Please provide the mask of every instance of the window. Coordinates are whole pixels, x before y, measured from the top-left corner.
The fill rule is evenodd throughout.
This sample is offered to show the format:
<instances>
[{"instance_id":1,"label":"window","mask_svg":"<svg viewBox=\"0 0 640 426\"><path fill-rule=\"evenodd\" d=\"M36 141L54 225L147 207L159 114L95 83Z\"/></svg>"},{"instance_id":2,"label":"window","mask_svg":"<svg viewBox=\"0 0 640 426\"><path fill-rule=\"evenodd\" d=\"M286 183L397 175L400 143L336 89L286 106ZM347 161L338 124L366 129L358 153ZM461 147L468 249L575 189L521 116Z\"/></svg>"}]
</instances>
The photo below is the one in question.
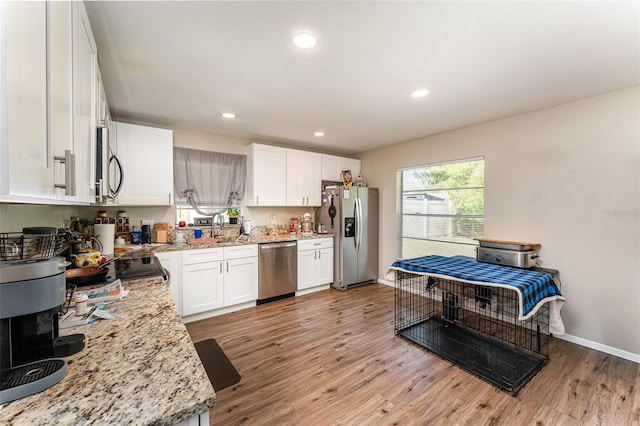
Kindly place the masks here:
<instances>
[{"instance_id":1,"label":"window","mask_svg":"<svg viewBox=\"0 0 640 426\"><path fill-rule=\"evenodd\" d=\"M400 258L410 258L429 255L438 255L449 256L460 255L474 257L477 242L473 239L484 235L484 158L479 158L424 166L400 170L398 176L401 187L400 212L401 233L398 246Z\"/></svg>"},{"instance_id":2,"label":"window","mask_svg":"<svg viewBox=\"0 0 640 426\"><path fill-rule=\"evenodd\" d=\"M242 201L242 196L245 190L246 172L246 156L181 148L174 148L174 176L176 216L176 222L183 220L188 223L193 223L195 217L212 216L217 213L223 216L228 223L227 208L233 208L241 211Z\"/></svg>"}]
</instances>

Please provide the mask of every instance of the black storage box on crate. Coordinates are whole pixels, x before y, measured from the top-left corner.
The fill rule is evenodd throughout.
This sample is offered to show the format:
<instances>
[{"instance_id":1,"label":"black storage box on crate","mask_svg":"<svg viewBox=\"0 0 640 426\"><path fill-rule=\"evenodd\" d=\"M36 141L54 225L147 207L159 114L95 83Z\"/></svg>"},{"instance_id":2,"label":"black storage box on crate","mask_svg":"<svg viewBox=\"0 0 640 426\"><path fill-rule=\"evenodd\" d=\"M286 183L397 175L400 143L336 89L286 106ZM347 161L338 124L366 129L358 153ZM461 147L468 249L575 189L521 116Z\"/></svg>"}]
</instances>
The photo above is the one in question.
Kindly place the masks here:
<instances>
[{"instance_id":1,"label":"black storage box on crate","mask_svg":"<svg viewBox=\"0 0 640 426\"><path fill-rule=\"evenodd\" d=\"M548 362L550 337L549 326L549 305L545 304L527 320L518 320L518 292L508 288L477 285L450 279L435 278L403 271L396 271L395 302L395 333L423 347L497 387L515 396L524 385Z\"/></svg>"}]
</instances>

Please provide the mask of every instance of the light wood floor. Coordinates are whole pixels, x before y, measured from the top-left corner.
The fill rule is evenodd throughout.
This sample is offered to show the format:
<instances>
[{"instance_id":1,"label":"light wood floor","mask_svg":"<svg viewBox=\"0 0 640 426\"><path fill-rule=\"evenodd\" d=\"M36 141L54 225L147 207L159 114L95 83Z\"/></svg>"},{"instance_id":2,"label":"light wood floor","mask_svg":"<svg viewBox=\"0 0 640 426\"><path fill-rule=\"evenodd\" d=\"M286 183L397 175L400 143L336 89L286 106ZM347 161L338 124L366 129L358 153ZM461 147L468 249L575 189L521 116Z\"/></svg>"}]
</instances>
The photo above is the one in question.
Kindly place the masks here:
<instances>
[{"instance_id":1,"label":"light wood floor","mask_svg":"<svg viewBox=\"0 0 640 426\"><path fill-rule=\"evenodd\" d=\"M334 289L284 300L186 325L194 342L215 337L243 378L237 385L217 392L217 404L210 412L211 425L255 424L262 425L485 425L640 425L640 365L635 363L557 339L552 339L550 361L514 398L394 334L393 325L394 307L393 288L380 284L351 288L346 293Z\"/></svg>"}]
</instances>

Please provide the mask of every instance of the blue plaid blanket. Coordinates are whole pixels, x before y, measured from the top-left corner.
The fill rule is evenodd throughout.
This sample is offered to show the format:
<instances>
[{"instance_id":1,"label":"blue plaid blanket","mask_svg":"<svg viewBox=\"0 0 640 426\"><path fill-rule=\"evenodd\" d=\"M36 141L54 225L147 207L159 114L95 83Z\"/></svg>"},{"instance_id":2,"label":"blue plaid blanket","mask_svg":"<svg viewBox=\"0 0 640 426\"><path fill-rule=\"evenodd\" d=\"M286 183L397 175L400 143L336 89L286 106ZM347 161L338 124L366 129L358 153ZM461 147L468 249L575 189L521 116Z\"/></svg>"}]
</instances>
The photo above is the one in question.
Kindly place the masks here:
<instances>
[{"instance_id":1,"label":"blue plaid blanket","mask_svg":"<svg viewBox=\"0 0 640 426\"><path fill-rule=\"evenodd\" d=\"M485 283L490 286L505 287L512 288L518 292L520 303L520 319L526 319L537 311L538 305L554 300L564 300L551 274L504 266L484 263L462 258L453 258L434 255L402 260L394 262L389 268L421 274L455 278L464 281L475 283Z\"/></svg>"}]
</instances>

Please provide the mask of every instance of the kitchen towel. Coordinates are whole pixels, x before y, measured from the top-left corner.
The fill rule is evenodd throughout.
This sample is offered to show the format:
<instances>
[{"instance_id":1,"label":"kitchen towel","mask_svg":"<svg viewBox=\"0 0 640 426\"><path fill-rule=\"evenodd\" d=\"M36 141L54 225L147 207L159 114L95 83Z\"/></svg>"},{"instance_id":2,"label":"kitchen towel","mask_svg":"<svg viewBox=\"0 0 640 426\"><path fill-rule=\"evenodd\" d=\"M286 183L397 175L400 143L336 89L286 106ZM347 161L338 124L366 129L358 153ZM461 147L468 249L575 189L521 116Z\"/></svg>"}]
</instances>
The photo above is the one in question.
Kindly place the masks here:
<instances>
[{"instance_id":1,"label":"kitchen towel","mask_svg":"<svg viewBox=\"0 0 640 426\"><path fill-rule=\"evenodd\" d=\"M102 247L102 255L110 255L114 253L115 224L95 224L94 227L94 235L96 236Z\"/></svg>"}]
</instances>

